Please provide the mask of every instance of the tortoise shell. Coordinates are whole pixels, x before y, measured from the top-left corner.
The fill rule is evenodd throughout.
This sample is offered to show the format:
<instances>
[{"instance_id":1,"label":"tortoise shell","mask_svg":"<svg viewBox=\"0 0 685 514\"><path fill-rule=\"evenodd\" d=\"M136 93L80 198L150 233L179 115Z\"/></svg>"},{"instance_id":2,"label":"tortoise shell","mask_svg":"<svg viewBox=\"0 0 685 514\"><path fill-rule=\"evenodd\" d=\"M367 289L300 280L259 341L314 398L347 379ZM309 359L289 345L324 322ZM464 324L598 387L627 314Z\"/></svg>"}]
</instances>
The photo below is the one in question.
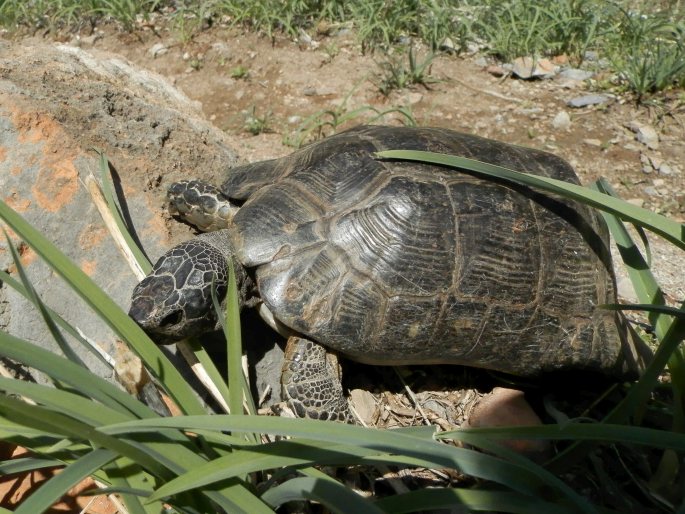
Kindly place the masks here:
<instances>
[{"instance_id":1,"label":"tortoise shell","mask_svg":"<svg viewBox=\"0 0 685 514\"><path fill-rule=\"evenodd\" d=\"M596 306L616 302L606 228L596 212L585 206L508 183L481 179L460 170L420 163L376 160L373 153L388 149L424 150L458 155L538 175L579 183L573 169L563 160L548 153L437 128L406 128L365 126L332 136L285 157L232 169L221 189L227 197L243 202L229 229L239 262L253 270L262 300L281 323L356 361L379 364L461 364L528 376L568 369L585 369L618 376L626 371L626 326L621 315Z\"/></svg>"}]
</instances>

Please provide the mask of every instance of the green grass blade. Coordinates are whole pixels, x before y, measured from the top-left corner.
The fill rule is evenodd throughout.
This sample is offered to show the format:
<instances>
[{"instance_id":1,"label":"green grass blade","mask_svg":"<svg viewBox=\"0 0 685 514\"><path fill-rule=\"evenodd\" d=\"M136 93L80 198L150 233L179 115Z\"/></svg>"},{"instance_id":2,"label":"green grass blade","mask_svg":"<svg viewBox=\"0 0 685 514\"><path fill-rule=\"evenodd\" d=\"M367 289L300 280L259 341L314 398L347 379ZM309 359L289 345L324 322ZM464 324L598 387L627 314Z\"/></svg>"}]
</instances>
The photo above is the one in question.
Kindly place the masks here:
<instances>
[{"instance_id":1,"label":"green grass blade","mask_svg":"<svg viewBox=\"0 0 685 514\"><path fill-rule=\"evenodd\" d=\"M600 307L602 308L621 311L642 311L650 313L662 314L685 320L685 310L681 307L672 307L664 305L644 304L623 304L619 305L615 304L616 305L604 305Z\"/></svg>"},{"instance_id":2,"label":"green grass blade","mask_svg":"<svg viewBox=\"0 0 685 514\"><path fill-rule=\"evenodd\" d=\"M58 474L47 481L25 499L15 511L16 514L33 514L46 511L50 507L70 489L112 460L116 458L116 453L110 450L100 448L96 449L67 466Z\"/></svg>"},{"instance_id":3,"label":"green grass blade","mask_svg":"<svg viewBox=\"0 0 685 514\"><path fill-rule=\"evenodd\" d=\"M613 214L602 212L604 218L615 241L620 254L628 271L629 277L634 287L638 299L644 304L648 303L654 305L665 305L665 299L662 291L651 271L648 260L644 258L640 250L633 240L624 224ZM670 321L661 316L650 315L649 319L654 325L659 339L663 338L670 325ZM600 180L591 187L603 193L616 198L615 192L605 180Z\"/></svg>"},{"instance_id":4,"label":"green grass blade","mask_svg":"<svg viewBox=\"0 0 685 514\"><path fill-rule=\"evenodd\" d=\"M249 390L243 391L243 384L245 383L242 365L242 345L239 302L236 284L235 272L231 259L228 263L228 275L229 279L226 300L226 315L224 327L227 343L227 357L229 392L229 403L231 414L243 414L243 398L252 398Z\"/></svg>"},{"instance_id":5,"label":"green grass blade","mask_svg":"<svg viewBox=\"0 0 685 514\"><path fill-rule=\"evenodd\" d=\"M0 377L0 391L20 395L31 399L37 403L67 415L84 423L96 425L110 424L135 419L131 414L116 410L88 399L80 394L76 394L68 391L21 380Z\"/></svg>"},{"instance_id":6,"label":"green grass blade","mask_svg":"<svg viewBox=\"0 0 685 514\"><path fill-rule=\"evenodd\" d=\"M0 475L8 475L36 470L46 468L60 466L64 464L62 461L55 459L28 457L23 458L17 458L0 462Z\"/></svg>"},{"instance_id":7,"label":"green grass blade","mask_svg":"<svg viewBox=\"0 0 685 514\"><path fill-rule=\"evenodd\" d=\"M644 227L658 234L680 248L685 250L685 225L674 221L646 209L641 208L610 196L584 187L558 180L515 171L502 167L467 158L424 151L393 150L376 153L377 158L423 162L456 168L491 177L496 177L561 195L587 204L603 211L609 212L631 222Z\"/></svg>"},{"instance_id":8,"label":"green grass blade","mask_svg":"<svg viewBox=\"0 0 685 514\"><path fill-rule=\"evenodd\" d=\"M580 423L572 422L563 424L528 427L506 427L459 429L438 434L438 438L451 439L455 438L472 445L481 447L481 440L488 442L492 440L513 439L540 439L582 441L580 440L640 445L663 449L671 449L679 451L685 451L685 434L656 429L617 424L599 423Z\"/></svg>"},{"instance_id":9,"label":"green grass blade","mask_svg":"<svg viewBox=\"0 0 685 514\"><path fill-rule=\"evenodd\" d=\"M683 399L685 395L685 367L682 356L681 343L685 334L685 321L682 315L685 310L685 303L678 309L665 307L665 298L645 259L623 224L613 214L603 213L625 263L639 300L652 305L649 309L649 320L653 325L660 344L653 361L637 384L633 385L627 396L609 415L606 421L615 422L623 420L628 416L640 411L648 400L664 368L668 366L670 372L674 395L673 411L676 429L682 429L685 424L685 407ZM616 195L606 182L601 181L595 186L610 195Z\"/></svg>"},{"instance_id":10,"label":"green grass blade","mask_svg":"<svg viewBox=\"0 0 685 514\"><path fill-rule=\"evenodd\" d=\"M64 358L28 342L1 331L0 332L0 355L22 363L27 366L41 371L54 379L78 389L105 405L121 412L128 412L138 417L157 417L156 413L121 389L74 363Z\"/></svg>"},{"instance_id":11,"label":"green grass blade","mask_svg":"<svg viewBox=\"0 0 685 514\"><path fill-rule=\"evenodd\" d=\"M183 341L189 350L193 353L197 361L204 369L209 379L214 385L225 405L228 405L229 393L229 389L225 377L222 376L211 357L198 338L189 338Z\"/></svg>"},{"instance_id":12,"label":"green grass blade","mask_svg":"<svg viewBox=\"0 0 685 514\"><path fill-rule=\"evenodd\" d=\"M204 412L203 407L180 373L138 325L133 322L85 273L76 266L49 241L2 201L0 201L0 218L4 221L42 257L121 338L129 344L145 363L153 374L167 390L182 410L189 413L199 414Z\"/></svg>"},{"instance_id":13,"label":"green grass blade","mask_svg":"<svg viewBox=\"0 0 685 514\"><path fill-rule=\"evenodd\" d=\"M429 488L379 499L375 504L385 512L396 514L427 511L437 511L443 509L452 511L458 506L462 506L470 512L481 511L521 514L540 513L569 514L578 512L577 510L559 503L551 503L540 499L511 492L480 490L474 490L455 488Z\"/></svg>"},{"instance_id":14,"label":"green grass blade","mask_svg":"<svg viewBox=\"0 0 685 514\"><path fill-rule=\"evenodd\" d=\"M99 157L100 176L102 185L102 190L107 204L120 233L124 239L127 246L130 250L141 269L145 274L149 274L152 268L150 261L131 236L132 228L127 226L122 215L123 211L112 186L111 181L109 162L104 152L98 151Z\"/></svg>"},{"instance_id":15,"label":"green grass blade","mask_svg":"<svg viewBox=\"0 0 685 514\"><path fill-rule=\"evenodd\" d=\"M336 482L309 477L295 478L268 490L262 495L262 499L275 509L290 501L307 500L319 502L332 512L338 514L385 514L385 512L353 491Z\"/></svg>"},{"instance_id":16,"label":"green grass blade","mask_svg":"<svg viewBox=\"0 0 685 514\"><path fill-rule=\"evenodd\" d=\"M108 482L112 488L118 489L126 507L130 514L157 514L163 511L163 506L160 502L144 503L137 491L145 491L145 495L149 497L151 485L154 481L153 477L141 470L136 472L135 466L129 459L122 457L104 469ZM102 494L110 494L107 490L103 490Z\"/></svg>"},{"instance_id":17,"label":"green grass blade","mask_svg":"<svg viewBox=\"0 0 685 514\"><path fill-rule=\"evenodd\" d=\"M27 276L17 251L6 232L4 232L7 246L10 250L13 260L25 290L27 291L29 299L39 311L50 333L64 355L71 361L85 368L85 364L75 351L71 347L60 331L45 305L31 284Z\"/></svg>"}]
</instances>

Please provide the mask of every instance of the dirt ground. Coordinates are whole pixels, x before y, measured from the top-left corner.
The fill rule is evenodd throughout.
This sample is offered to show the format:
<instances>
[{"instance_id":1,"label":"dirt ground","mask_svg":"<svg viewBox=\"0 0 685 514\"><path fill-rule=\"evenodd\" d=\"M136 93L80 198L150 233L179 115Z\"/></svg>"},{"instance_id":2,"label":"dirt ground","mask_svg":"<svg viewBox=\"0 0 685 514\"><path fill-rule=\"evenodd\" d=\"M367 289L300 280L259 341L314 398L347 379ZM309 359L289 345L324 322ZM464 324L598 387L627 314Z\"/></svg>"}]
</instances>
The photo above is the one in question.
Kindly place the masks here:
<instances>
[{"instance_id":1,"label":"dirt ground","mask_svg":"<svg viewBox=\"0 0 685 514\"><path fill-rule=\"evenodd\" d=\"M491 73L482 55L458 56L442 53L433 58L428 75L431 83L393 91L387 97L379 92L381 64L389 59L380 53L364 55L351 32L343 30L331 35L313 34L294 41L281 37L273 39L234 28L212 28L183 43L173 28L154 25L132 34L105 27L89 35L62 34L55 39L70 44L115 52L166 77L192 99L201 102L204 113L215 124L233 136L235 150L244 162L283 156L294 150L285 142L297 140L309 117L332 121L332 111L345 121L337 130L368 121L379 111L394 110L376 123L399 124L408 119L396 109L403 108L419 125L447 127L512 143L547 150L566 158L575 168L585 184L604 176L624 199L681 221L685 218L685 109L682 91L669 92L640 106L626 96L616 95L604 104L571 109L567 101L593 92L592 87L611 80L611 71L602 68L601 52L595 62L587 62L581 67L596 73L590 81L570 80L559 75L547 80L523 80ZM685 299L680 252L668 244L654 240L654 267L671 303ZM634 124L655 128L660 140L651 148L637 140ZM623 271L619 269L619 292L626 301L636 300ZM399 48L395 56L407 67L407 51ZM416 60L423 61L428 53L419 47ZM569 115L570 123L557 122L564 111ZM329 134L334 130L328 125L323 132ZM558 60L562 69L567 66L562 58Z\"/></svg>"}]
</instances>

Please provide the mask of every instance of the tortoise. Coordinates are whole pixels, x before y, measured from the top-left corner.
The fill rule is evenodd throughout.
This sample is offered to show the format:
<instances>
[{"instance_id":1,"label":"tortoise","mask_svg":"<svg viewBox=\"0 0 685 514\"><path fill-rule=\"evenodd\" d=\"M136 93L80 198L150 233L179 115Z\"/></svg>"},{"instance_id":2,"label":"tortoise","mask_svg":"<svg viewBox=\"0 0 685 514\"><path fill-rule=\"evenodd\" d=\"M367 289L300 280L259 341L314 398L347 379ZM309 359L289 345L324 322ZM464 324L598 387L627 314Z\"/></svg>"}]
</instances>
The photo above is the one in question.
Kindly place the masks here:
<instances>
[{"instance_id":1,"label":"tortoise","mask_svg":"<svg viewBox=\"0 0 685 514\"><path fill-rule=\"evenodd\" d=\"M440 128L361 126L315 142L283 158L243 165L229 170L220 188L194 180L172 184L168 193L171 210L205 232L165 253L133 292L130 316L159 341L168 342L216 328L210 290L214 282L220 295L225 295L228 262L234 265L242 306L258 307L272 327L288 335L282 377L283 394L296 416L351 421L337 366L331 356L337 354L367 364L453 364L488 369L524 377L539 377L564 371L597 373L618 380L634 378L643 367L646 354L620 313L597 307L617 301L606 227L595 211L583 205L502 181L486 180L456 169L420 163L376 160L375 152L390 149L425 150L462 156L578 184L578 178L569 164L555 155Z\"/></svg>"}]
</instances>

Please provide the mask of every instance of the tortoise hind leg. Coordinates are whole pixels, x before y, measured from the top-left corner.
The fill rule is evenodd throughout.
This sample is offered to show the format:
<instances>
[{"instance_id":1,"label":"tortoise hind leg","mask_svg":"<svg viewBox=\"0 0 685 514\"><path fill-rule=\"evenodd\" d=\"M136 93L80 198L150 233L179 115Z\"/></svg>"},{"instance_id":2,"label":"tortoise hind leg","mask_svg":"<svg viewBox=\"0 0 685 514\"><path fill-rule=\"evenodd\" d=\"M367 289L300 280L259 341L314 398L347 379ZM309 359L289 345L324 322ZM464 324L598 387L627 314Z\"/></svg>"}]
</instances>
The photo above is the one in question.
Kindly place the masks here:
<instances>
[{"instance_id":1,"label":"tortoise hind leg","mask_svg":"<svg viewBox=\"0 0 685 514\"><path fill-rule=\"evenodd\" d=\"M323 420L330 420L354 423L347 400L343 393L340 369L335 355L329 352L321 345L306 339L292 336L288 339L281 379L283 394L289 405L298 417Z\"/></svg>"},{"instance_id":2,"label":"tortoise hind leg","mask_svg":"<svg viewBox=\"0 0 685 514\"><path fill-rule=\"evenodd\" d=\"M195 180L182 181L171 184L167 192L167 197L169 201L169 211L204 232L214 231L226 228L238 208L230 203L217 187L207 183Z\"/></svg>"}]
</instances>

